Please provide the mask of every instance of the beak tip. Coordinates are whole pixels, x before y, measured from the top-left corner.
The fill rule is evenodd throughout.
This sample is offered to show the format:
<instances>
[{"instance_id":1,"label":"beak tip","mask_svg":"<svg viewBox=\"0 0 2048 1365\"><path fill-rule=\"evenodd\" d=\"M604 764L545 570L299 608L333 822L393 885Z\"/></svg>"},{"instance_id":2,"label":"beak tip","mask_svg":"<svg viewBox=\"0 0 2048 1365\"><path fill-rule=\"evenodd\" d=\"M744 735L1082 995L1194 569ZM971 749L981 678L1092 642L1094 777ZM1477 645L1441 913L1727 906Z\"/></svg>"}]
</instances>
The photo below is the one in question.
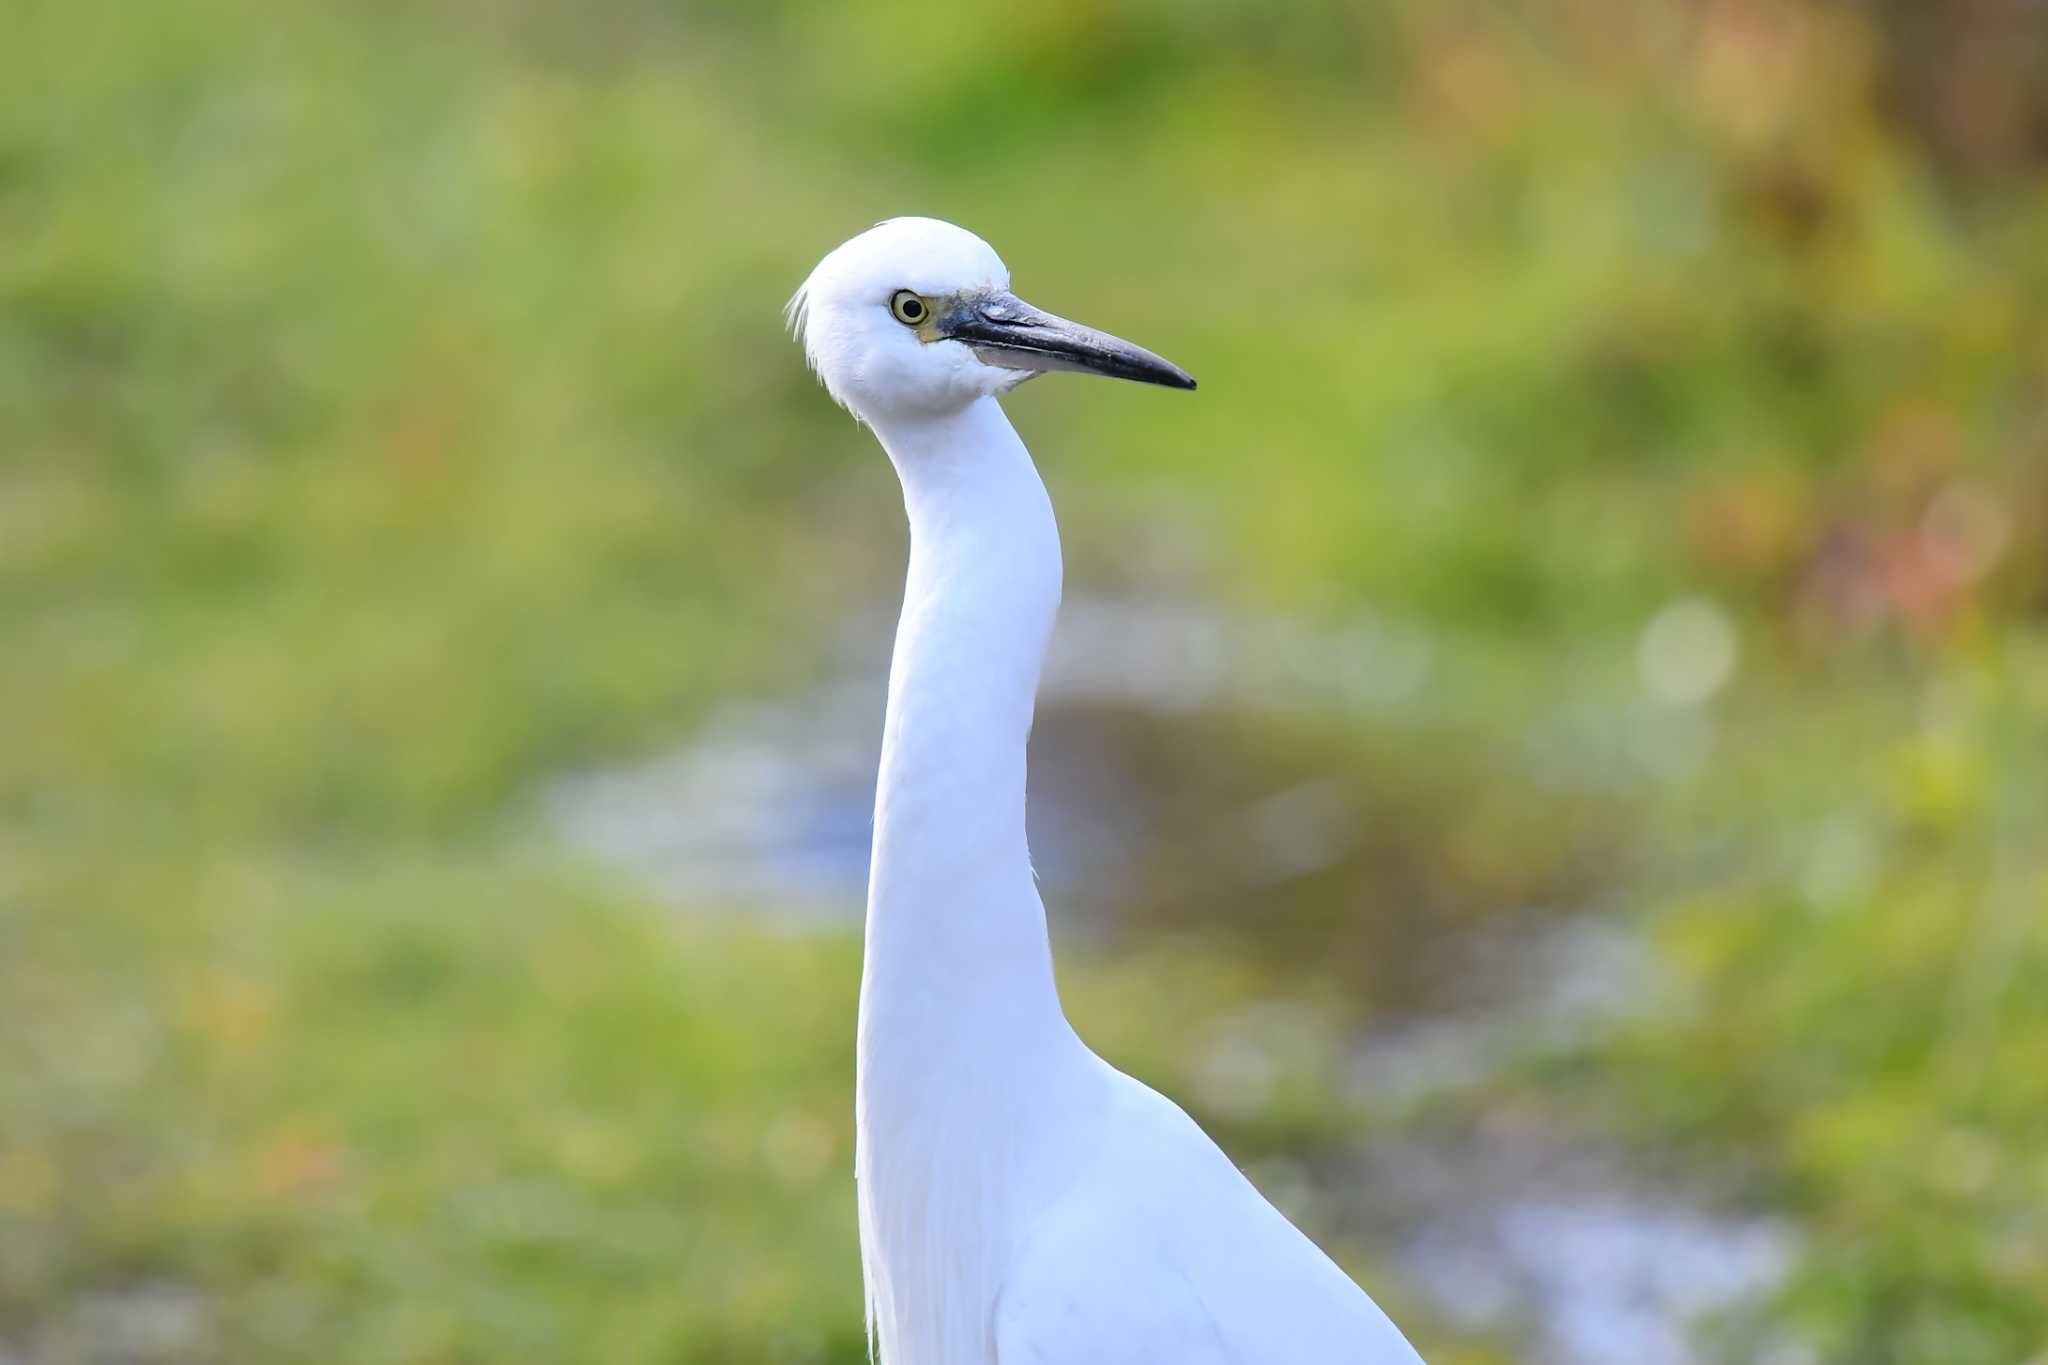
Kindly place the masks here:
<instances>
[{"instance_id":1,"label":"beak tip","mask_svg":"<svg viewBox=\"0 0 2048 1365\"><path fill-rule=\"evenodd\" d=\"M1065 370L1085 372L1184 390L1196 389L1196 379L1171 361L1119 338L1038 310L1006 293L966 301L943 320L939 335L968 345L983 363L1001 368L1032 371Z\"/></svg>"}]
</instances>

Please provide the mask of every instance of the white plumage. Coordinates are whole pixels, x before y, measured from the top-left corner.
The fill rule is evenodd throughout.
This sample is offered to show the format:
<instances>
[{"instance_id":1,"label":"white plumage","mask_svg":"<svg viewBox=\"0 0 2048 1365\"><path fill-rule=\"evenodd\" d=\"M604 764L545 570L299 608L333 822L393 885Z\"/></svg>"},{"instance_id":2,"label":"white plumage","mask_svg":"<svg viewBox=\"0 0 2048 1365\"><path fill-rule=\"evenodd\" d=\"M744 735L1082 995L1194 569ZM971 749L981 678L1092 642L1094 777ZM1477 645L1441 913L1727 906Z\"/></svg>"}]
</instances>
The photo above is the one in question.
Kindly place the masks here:
<instances>
[{"instance_id":1,"label":"white plumage","mask_svg":"<svg viewBox=\"0 0 2048 1365\"><path fill-rule=\"evenodd\" d=\"M1064 1019L1025 838L1026 743L1044 654L1060 597L1062 559L1052 510L1033 463L995 399L1037 371L1075 368L1190 389L1194 381L1152 353L1021 304L999 257L973 233L928 218L887 221L830 252L790 303L812 365L834 397L875 431L900 476L913 539L892 668L876 812L858 1039L858 1205L871 1331L882 1365L1414 1365L1420 1358L1370 1299L1268 1203L1177 1105L1095 1057Z\"/></svg>"}]
</instances>

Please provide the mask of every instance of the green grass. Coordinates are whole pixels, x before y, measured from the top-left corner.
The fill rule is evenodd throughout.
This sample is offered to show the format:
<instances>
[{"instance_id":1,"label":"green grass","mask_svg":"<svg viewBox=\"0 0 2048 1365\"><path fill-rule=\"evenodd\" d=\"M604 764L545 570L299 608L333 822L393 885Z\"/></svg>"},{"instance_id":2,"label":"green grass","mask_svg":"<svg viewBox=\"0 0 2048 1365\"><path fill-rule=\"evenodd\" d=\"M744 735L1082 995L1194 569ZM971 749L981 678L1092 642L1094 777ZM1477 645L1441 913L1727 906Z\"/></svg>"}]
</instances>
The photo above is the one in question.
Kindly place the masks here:
<instances>
[{"instance_id":1,"label":"green grass","mask_svg":"<svg viewBox=\"0 0 2048 1365\"><path fill-rule=\"evenodd\" d=\"M17 1065L0 1085L10 1123L0 1173L4 1318L53 1359L103 1359L87 1296L165 1284L198 1297L199 1320L167 1355L268 1360L673 1359L859 1360L863 1347L851 1210L842 1190L851 1162L848 1037L857 955L846 941L775 940L705 925L677 929L528 857L489 849L354 865L250 864L196 879L174 851L33 889L74 906L74 919L15 934L4 1022Z\"/></svg>"},{"instance_id":2,"label":"green grass","mask_svg":"<svg viewBox=\"0 0 2048 1365\"><path fill-rule=\"evenodd\" d=\"M937 16L910 5L288 6L185 0L119 10L27 0L0 47L0 760L0 1349L42 1362L118 1359L122 1297L154 1290L193 1306L163 1359L854 1361L863 1355L847 1129L855 945L656 908L546 845L528 804L550 773L672 743L720 696L789 691L831 666L833 622L888 600L900 573L900 510L881 459L804 375L779 304L825 248L887 213L938 212L990 235L1026 296L1154 345L1199 375L1193 398L1046 380L1010 405L1060 500L1075 582L1132 585L1327 620L1370 606L1429 630L1439 663L1425 715L1361 735L1309 734L1365 771L1401 892L1473 918L1556 886L1644 917L1673 980L1671 1009L1525 1067L1449 1107L1535 1106L1651 1151L1726 1167L1798 1224L1807 1253L1767 1323L1724 1325L1731 1360L1756 1330L1792 1335L1828 1362L2012 1365L2046 1340L2048 829L2037 792L2048 749L2048 195L2027 175L1957 194L1884 105L1881 59L1855 11L1647 5L1061 5ZM1385 943L1386 892L1307 906L1318 940L1156 921L1112 962L1071 957L1075 1014L1114 1057L1185 1092L1203 1019L1267 992L1325 997L1337 1033L1399 994L1340 954ZM1683 712L1644 699L1634 656L1646 620L1693 595L1730 614L1742 658L1725 692ZM1309 1055L1273 1113L1217 1121L1242 1153L1305 1152L1378 1119L1323 1104L1330 1060ZM1957 575L1943 516L1992 506L1987 572ZM1430 1331L1434 1360L1516 1358Z\"/></svg>"}]
</instances>

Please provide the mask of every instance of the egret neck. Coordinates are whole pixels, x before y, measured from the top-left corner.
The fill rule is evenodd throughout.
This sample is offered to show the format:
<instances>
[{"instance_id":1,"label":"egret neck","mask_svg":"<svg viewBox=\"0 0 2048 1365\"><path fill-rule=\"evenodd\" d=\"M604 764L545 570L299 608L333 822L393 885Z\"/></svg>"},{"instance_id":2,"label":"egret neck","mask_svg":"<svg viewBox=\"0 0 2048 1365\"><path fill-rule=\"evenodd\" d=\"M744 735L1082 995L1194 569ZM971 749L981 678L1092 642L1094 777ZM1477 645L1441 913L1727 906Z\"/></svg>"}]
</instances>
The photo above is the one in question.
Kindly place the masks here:
<instances>
[{"instance_id":1,"label":"egret neck","mask_svg":"<svg viewBox=\"0 0 2048 1365\"><path fill-rule=\"evenodd\" d=\"M863 1084L874 1052L902 1048L918 1053L913 1069L927 1069L951 1044L1000 1046L1008 1058L1072 1036L1059 1009L1043 908L1030 864L1025 831L1026 749L1041 670L1061 591L1061 553L1051 504L1029 454L993 396L954 411L871 416L872 426L899 473L911 532L909 568L892 664L876 805L861 1008Z\"/></svg>"}]
</instances>

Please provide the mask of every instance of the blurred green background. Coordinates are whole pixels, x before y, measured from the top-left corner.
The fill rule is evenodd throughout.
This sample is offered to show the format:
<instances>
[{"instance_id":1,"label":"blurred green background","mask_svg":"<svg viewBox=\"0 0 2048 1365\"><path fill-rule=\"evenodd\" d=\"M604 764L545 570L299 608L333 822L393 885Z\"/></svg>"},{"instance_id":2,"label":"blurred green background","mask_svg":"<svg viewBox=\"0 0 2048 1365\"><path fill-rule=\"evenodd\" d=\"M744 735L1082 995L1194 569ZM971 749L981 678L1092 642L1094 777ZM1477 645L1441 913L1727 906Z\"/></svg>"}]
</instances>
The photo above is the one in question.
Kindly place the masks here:
<instances>
[{"instance_id":1,"label":"blurred green background","mask_svg":"<svg viewBox=\"0 0 2048 1365\"><path fill-rule=\"evenodd\" d=\"M779 307L820 254L881 216L933 213L987 236L1028 298L1163 350L1202 379L1194 396L1051 378L1008 403L1062 509L1080 682L1049 704L1041 771L1120 841L1055 928L1071 1015L1110 1059L1176 1094L1391 1309L1433 1362L2019 1364L2048 1352L2048 19L2040 5L1597 0L917 4L12 2L0 50L0 1361L858 1361L865 1358L849 1172L858 867L817 884L838 915L778 913L776 878L651 877L578 832L576 780L684 754L750 704L754 758L809 772L775 745L840 677L870 727L905 537L886 462L806 374ZM639 814L621 816L692 832L753 819L716 787ZM1084 679L1115 642L1114 686Z\"/></svg>"}]
</instances>

